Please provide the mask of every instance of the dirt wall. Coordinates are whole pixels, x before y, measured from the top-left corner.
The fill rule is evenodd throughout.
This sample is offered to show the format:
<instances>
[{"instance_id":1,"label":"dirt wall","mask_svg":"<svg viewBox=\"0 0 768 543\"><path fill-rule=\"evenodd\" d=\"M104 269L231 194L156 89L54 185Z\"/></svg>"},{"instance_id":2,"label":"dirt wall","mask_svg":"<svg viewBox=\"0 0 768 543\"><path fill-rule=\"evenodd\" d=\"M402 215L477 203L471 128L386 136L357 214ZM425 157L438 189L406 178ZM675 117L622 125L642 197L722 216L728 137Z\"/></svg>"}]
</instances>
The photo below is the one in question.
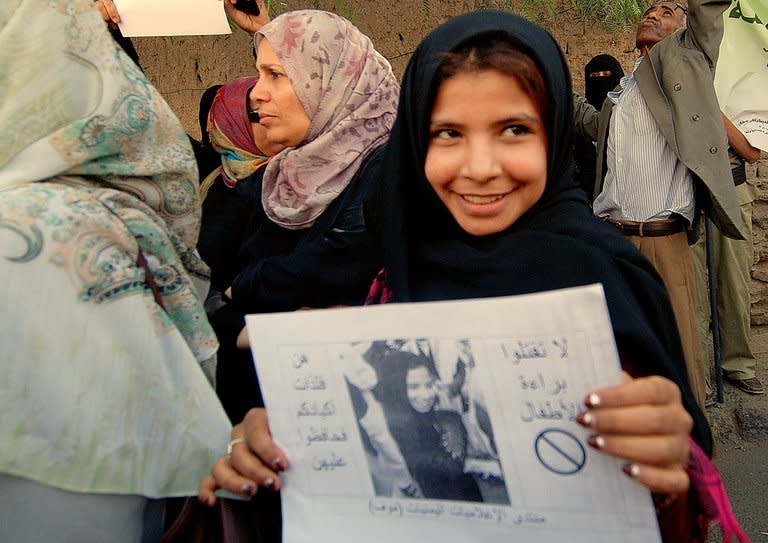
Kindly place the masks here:
<instances>
[{"instance_id":1,"label":"dirt wall","mask_svg":"<svg viewBox=\"0 0 768 543\"><path fill-rule=\"evenodd\" d=\"M207 87L254 72L250 36L235 27L231 35L183 37L136 38L134 42L141 58L141 63L150 78L164 95L179 116L190 134L199 135L197 116L199 97ZM453 16L481 6L508 5L514 6L514 2L494 2L474 0L413 1L405 0L395 3L370 0L334 0L330 1L288 1L280 3L280 9L314 8L327 9L338 12L351 20L364 32L371 37L378 50L389 59L398 78L402 75L411 53L422 38L439 23ZM593 24L586 24L566 9L555 15L543 15L541 21L555 36L563 48L575 77L574 84L577 89L583 88L583 66L594 55L607 52L617 57L628 70L635 59L633 33L610 32Z\"/></svg>"}]
</instances>

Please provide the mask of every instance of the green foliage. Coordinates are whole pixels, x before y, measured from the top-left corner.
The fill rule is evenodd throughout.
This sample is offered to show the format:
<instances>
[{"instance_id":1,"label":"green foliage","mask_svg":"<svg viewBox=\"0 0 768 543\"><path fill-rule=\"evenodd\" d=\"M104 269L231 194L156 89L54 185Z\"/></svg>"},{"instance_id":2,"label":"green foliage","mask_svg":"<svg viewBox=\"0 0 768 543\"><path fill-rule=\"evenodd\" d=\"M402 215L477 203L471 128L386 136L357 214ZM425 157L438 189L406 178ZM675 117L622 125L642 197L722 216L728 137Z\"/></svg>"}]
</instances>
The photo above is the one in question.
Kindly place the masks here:
<instances>
[{"instance_id":1,"label":"green foliage","mask_svg":"<svg viewBox=\"0 0 768 543\"><path fill-rule=\"evenodd\" d=\"M557 15L559 4L558 0L522 0L520 7L520 13L524 16L535 21L540 21L551 20Z\"/></svg>"},{"instance_id":2,"label":"green foliage","mask_svg":"<svg viewBox=\"0 0 768 543\"><path fill-rule=\"evenodd\" d=\"M600 22L609 29L622 31L630 29L637 21L648 5L648 2L644 0L570 0L575 10L585 21Z\"/></svg>"},{"instance_id":3,"label":"green foliage","mask_svg":"<svg viewBox=\"0 0 768 543\"><path fill-rule=\"evenodd\" d=\"M333 0L333 7L332 11L342 16L351 21L355 20L358 10L356 3L350 0Z\"/></svg>"},{"instance_id":4,"label":"green foliage","mask_svg":"<svg viewBox=\"0 0 768 543\"><path fill-rule=\"evenodd\" d=\"M507 11L515 11L515 2L512 0L474 0L474 9L480 10L481 9L489 9Z\"/></svg>"},{"instance_id":5,"label":"green foliage","mask_svg":"<svg viewBox=\"0 0 768 543\"><path fill-rule=\"evenodd\" d=\"M268 12L272 18L290 9L285 1L277 0L264 0Z\"/></svg>"},{"instance_id":6,"label":"green foliage","mask_svg":"<svg viewBox=\"0 0 768 543\"><path fill-rule=\"evenodd\" d=\"M598 23L613 31L625 31L634 27L642 13L650 3L650 0L472 0L466 4L471 9L491 9L514 12L545 25L570 19L574 24ZM272 18L291 9L307 8L324 9L335 12L354 22L357 18L368 10L373 9L380 0L264 0ZM434 17L439 8L439 0L420 0L421 16L426 19Z\"/></svg>"},{"instance_id":7,"label":"green foliage","mask_svg":"<svg viewBox=\"0 0 768 543\"><path fill-rule=\"evenodd\" d=\"M632 28L648 5L650 0L503 0L475 0L475 4L478 9L489 7L514 11L542 24L546 24L561 19L568 18L579 23L595 22L615 31L623 31Z\"/></svg>"},{"instance_id":8,"label":"green foliage","mask_svg":"<svg viewBox=\"0 0 768 543\"><path fill-rule=\"evenodd\" d=\"M301 9L308 8L325 10L333 12L355 23L358 15L360 12L361 2L356 0L314 0L311 5L304 3L293 2L293 6L289 8L283 7L283 11L290 9ZM273 14L270 10L270 14L273 18L277 13ZM281 2L285 6L285 2Z\"/></svg>"}]
</instances>

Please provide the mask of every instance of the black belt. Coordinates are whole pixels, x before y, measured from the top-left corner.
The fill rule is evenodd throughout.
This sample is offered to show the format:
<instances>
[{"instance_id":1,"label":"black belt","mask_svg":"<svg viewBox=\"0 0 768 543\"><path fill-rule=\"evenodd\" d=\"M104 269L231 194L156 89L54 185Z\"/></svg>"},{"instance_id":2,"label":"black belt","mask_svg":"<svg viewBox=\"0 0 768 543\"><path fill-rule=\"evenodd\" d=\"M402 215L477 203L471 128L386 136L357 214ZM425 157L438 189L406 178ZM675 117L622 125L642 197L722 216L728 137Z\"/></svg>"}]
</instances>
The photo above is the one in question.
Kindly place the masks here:
<instances>
[{"instance_id":1,"label":"black belt","mask_svg":"<svg viewBox=\"0 0 768 543\"><path fill-rule=\"evenodd\" d=\"M609 218L605 220L621 231L624 235L631 236L656 237L676 234L685 230L685 224L681 217L675 216L670 218L643 222L620 220Z\"/></svg>"}]
</instances>

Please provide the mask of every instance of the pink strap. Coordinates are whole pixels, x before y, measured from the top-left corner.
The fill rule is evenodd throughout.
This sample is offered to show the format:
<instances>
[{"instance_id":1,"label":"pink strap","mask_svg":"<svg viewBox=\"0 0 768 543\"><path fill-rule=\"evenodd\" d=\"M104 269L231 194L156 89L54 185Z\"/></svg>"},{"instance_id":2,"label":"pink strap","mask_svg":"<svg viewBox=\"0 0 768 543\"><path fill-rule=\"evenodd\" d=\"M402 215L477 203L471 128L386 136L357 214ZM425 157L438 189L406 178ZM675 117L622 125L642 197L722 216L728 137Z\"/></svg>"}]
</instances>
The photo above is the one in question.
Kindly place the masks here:
<instances>
[{"instance_id":1,"label":"pink strap","mask_svg":"<svg viewBox=\"0 0 768 543\"><path fill-rule=\"evenodd\" d=\"M380 269L370 288L364 304L365 305L385 304L390 301L394 293L387 287L385 269Z\"/></svg>"},{"instance_id":2,"label":"pink strap","mask_svg":"<svg viewBox=\"0 0 768 543\"><path fill-rule=\"evenodd\" d=\"M750 539L741 527L733 513L727 493L718 470L700 447L689 437L690 451L686 469L704 512L707 517L713 521L720 524L724 543L730 543L733 535L742 543L750 543Z\"/></svg>"}]
</instances>

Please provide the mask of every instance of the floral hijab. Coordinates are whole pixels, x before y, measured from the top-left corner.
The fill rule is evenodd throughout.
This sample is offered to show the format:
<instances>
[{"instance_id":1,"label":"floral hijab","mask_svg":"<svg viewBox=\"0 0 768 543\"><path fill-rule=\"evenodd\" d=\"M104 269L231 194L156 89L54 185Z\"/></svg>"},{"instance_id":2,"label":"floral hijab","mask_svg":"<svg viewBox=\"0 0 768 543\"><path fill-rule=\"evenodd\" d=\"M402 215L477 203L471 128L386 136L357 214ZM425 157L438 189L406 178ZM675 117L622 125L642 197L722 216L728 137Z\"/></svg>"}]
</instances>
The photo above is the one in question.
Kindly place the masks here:
<instances>
[{"instance_id":1,"label":"floral hijab","mask_svg":"<svg viewBox=\"0 0 768 543\"><path fill-rule=\"evenodd\" d=\"M194 247L198 235L200 214L197 195L197 169L191 147L180 123L165 101L140 70L111 39L92 2L85 0L3 0L0 4L0 189L62 175L97 176L109 186L133 194L160 214L174 233L189 247ZM64 32L50 32L61 27Z\"/></svg>"},{"instance_id":2,"label":"floral hijab","mask_svg":"<svg viewBox=\"0 0 768 543\"><path fill-rule=\"evenodd\" d=\"M205 316L200 297L208 288L209 270L194 249L199 233L201 212L198 195L198 172L189 139L168 104L140 70L111 37L103 20L90 0L3 0L0 4L0 194L44 182L77 187L84 197L78 201L77 213L84 213L86 196L102 204L95 208L122 222L128 234L132 236L154 278L163 284L159 291L165 311L160 316L165 330L176 326L199 362L210 361L218 345ZM99 269L97 274L82 277L77 266L72 267L74 280L85 290L81 301L90 300L94 290L86 285L96 282L108 292L128 293L119 284L136 285L110 265ZM26 224L22 217L0 216L0 227L37 239L40 230ZM96 245L83 242L67 250L78 264L84 264L96 252ZM102 256L110 253L112 238L101 237ZM33 220L43 220L43 211L37 210ZM53 227L59 219L48 219L47 226ZM68 241L60 236L54 240L59 244ZM4 196L6 203L16 196Z\"/></svg>"},{"instance_id":3,"label":"floral hijab","mask_svg":"<svg viewBox=\"0 0 768 543\"><path fill-rule=\"evenodd\" d=\"M256 33L254 40L257 48L262 39L267 39L276 52L311 123L306 141L298 147L287 149L275 156L266 167L262 191L262 203L268 218L287 229L308 229L328 206L347 186L368 154L385 141L395 117L399 88L389 62L375 50L371 40L344 18L329 12L314 10L299 10L286 13L276 18Z\"/></svg>"}]
</instances>

